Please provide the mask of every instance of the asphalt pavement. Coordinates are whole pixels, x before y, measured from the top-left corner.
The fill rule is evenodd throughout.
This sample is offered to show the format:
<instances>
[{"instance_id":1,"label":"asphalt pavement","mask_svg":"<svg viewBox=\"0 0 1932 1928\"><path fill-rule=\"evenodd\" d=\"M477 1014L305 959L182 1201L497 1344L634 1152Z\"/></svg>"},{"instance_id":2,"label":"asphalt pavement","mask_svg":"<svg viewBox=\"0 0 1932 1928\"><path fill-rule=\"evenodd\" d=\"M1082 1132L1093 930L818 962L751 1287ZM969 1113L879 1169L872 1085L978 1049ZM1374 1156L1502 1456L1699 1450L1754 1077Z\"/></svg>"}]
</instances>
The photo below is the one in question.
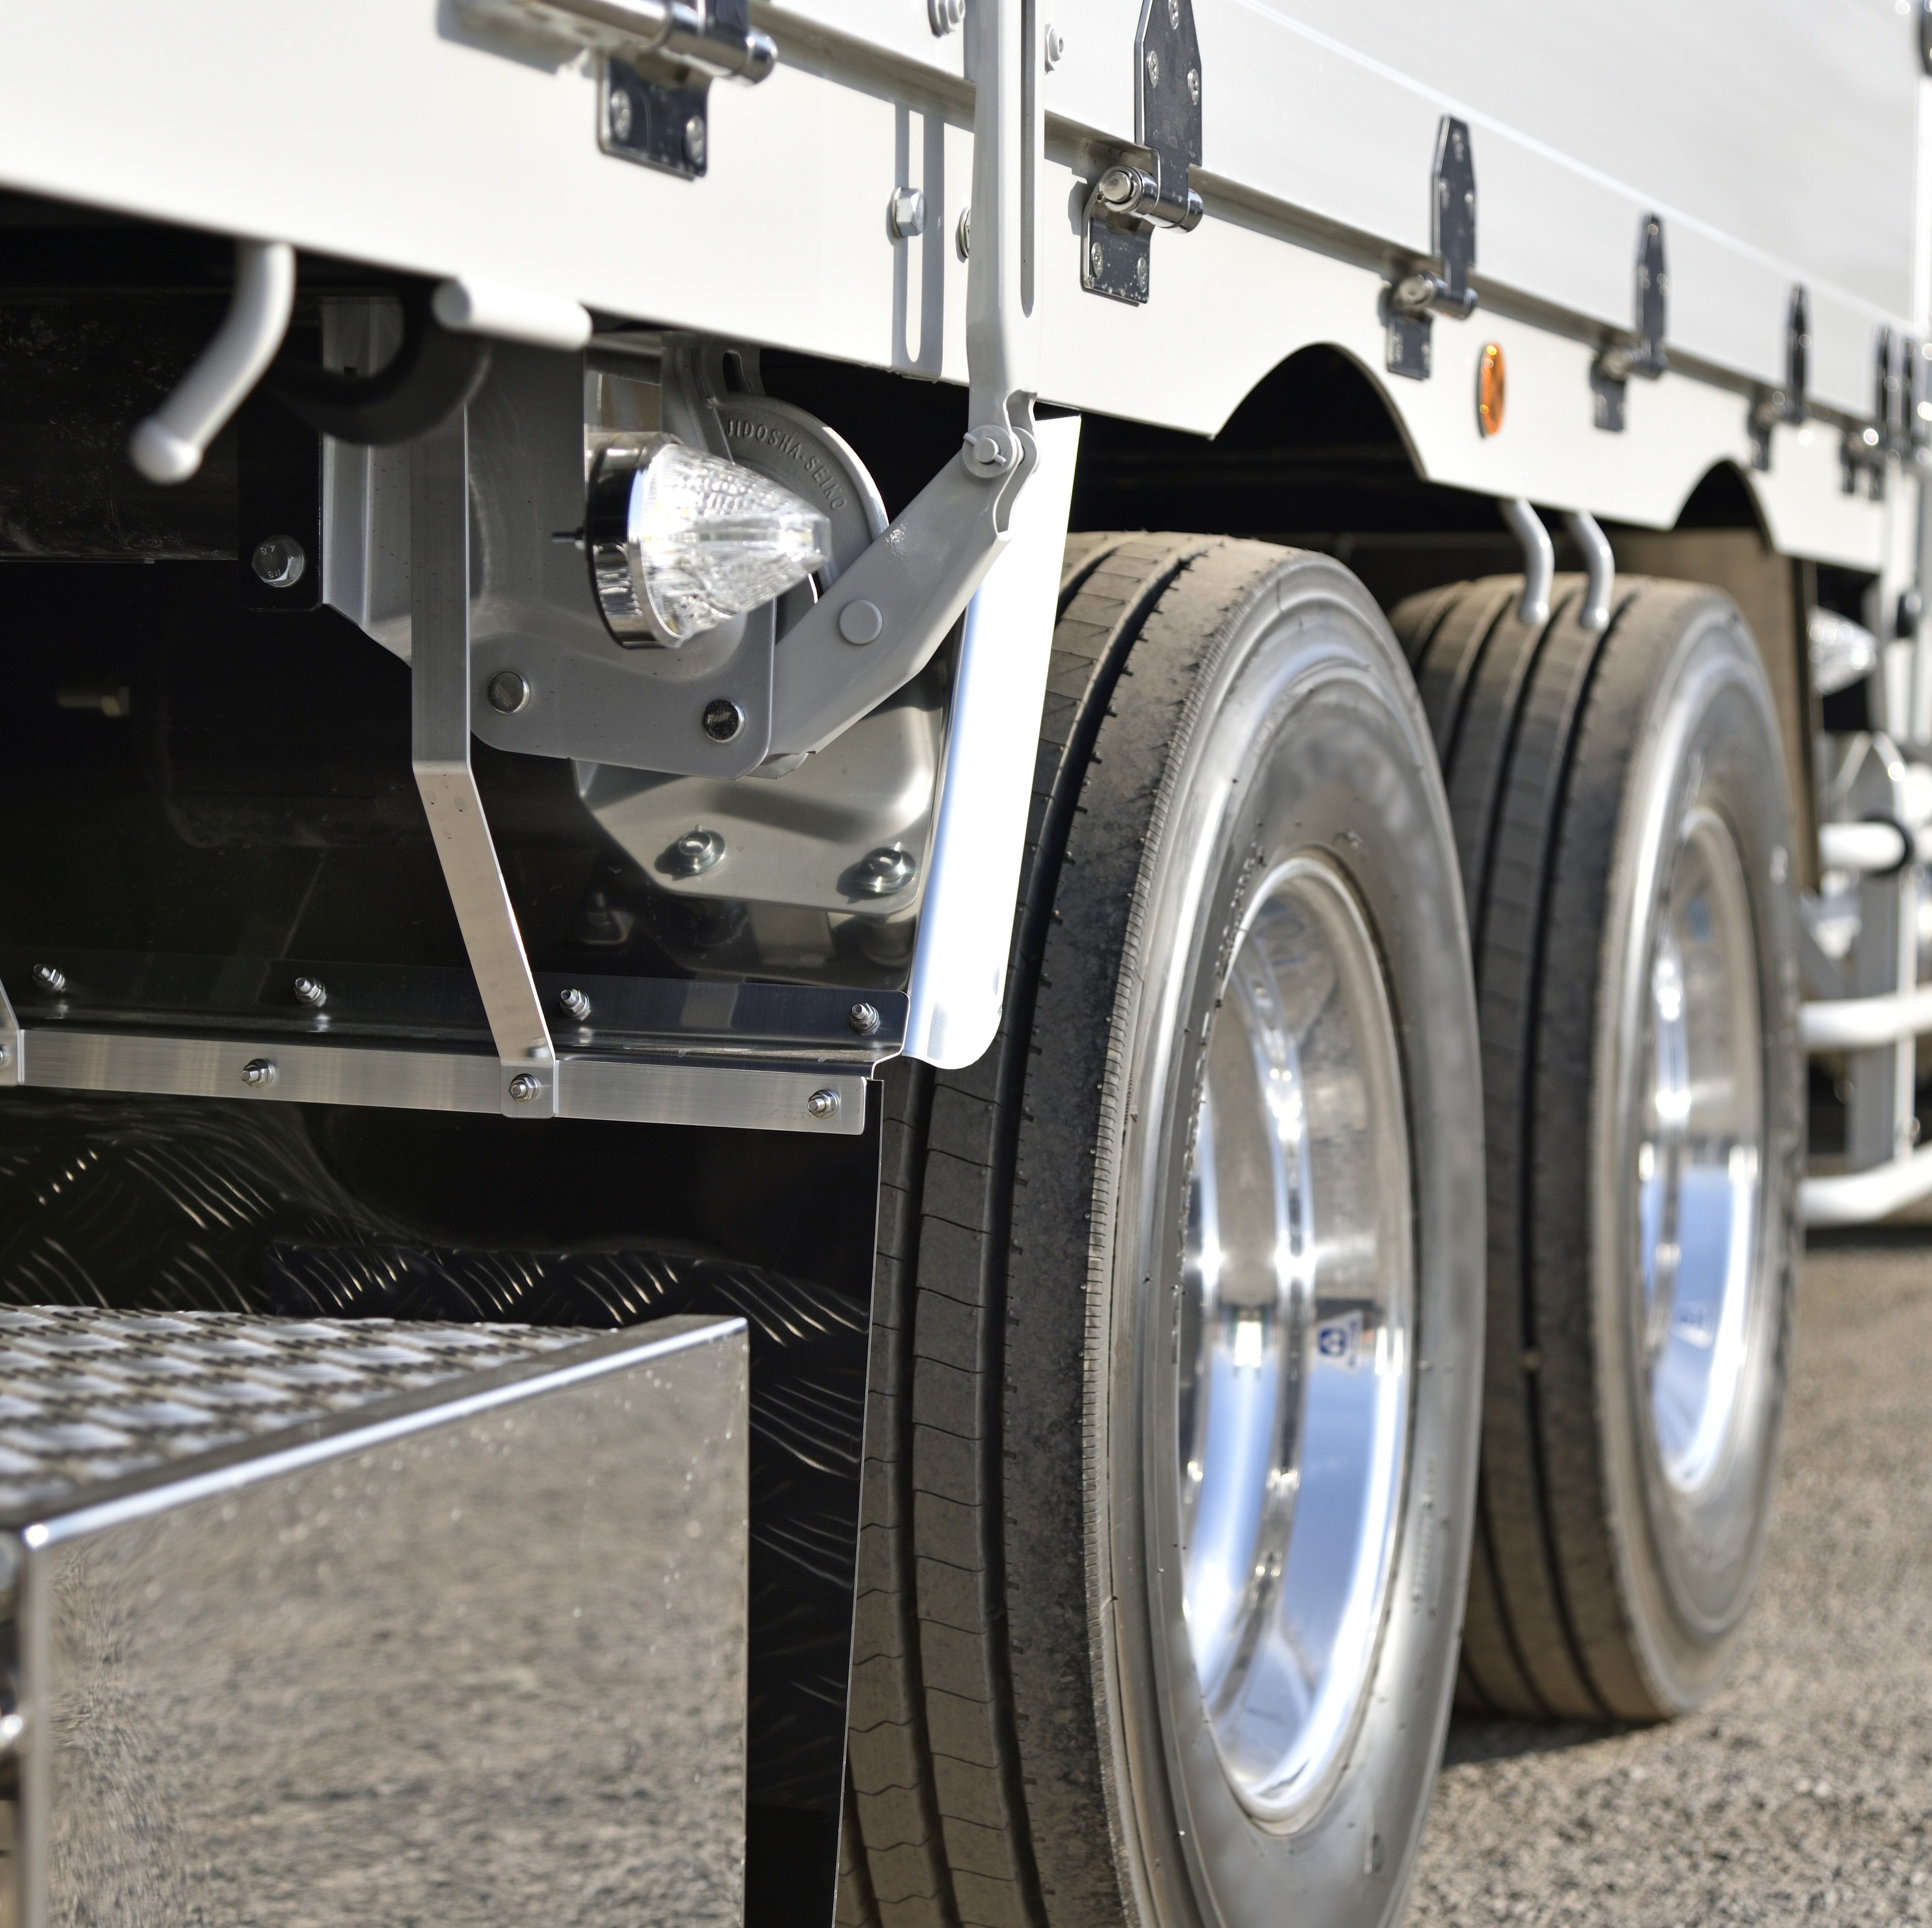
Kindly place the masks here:
<instances>
[{"instance_id":1,"label":"asphalt pavement","mask_svg":"<svg viewBox=\"0 0 1932 1928\"><path fill-rule=\"evenodd\" d=\"M1932 1923L1932 1228L1844 1234L1814 1245L1804 1273L1782 1480L1760 1597L1730 1678L1697 1714L1670 1726L1627 1732L1460 1720L1453 1726L1405 1928L1512 1922L1671 1928L1711 1923Z\"/></svg>"}]
</instances>

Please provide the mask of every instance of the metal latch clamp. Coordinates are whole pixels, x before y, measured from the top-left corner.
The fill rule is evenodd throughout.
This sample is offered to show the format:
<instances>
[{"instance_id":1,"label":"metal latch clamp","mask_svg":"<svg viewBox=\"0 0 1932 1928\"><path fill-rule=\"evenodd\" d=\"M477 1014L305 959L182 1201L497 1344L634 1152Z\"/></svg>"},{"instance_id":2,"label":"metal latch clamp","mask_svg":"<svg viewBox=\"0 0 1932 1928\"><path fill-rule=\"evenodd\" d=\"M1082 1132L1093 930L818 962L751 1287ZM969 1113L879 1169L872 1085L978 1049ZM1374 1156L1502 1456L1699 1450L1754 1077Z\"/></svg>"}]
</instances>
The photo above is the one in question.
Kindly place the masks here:
<instances>
[{"instance_id":1,"label":"metal latch clamp","mask_svg":"<svg viewBox=\"0 0 1932 1928\"><path fill-rule=\"evenodd\" d=\"M1431 237L1437 268L1418 268L1396 283L1387 292L1388 369L1390 373L1426 380L1430 373L1432 316L1465 320L1476 310L1478 298L1468 278L1476 259L1476 192L1469 129L1465 121L1445 115L1440 121L1432 172Z\"/></svg>"},{"instance_id":2,"label":"metal latch clamp","mask_svg":"<svg viewBox=\"0 0 1932 1928\"><path fill-rule=\"evenodd\" d=\"M1191 185L1191 169L1201 164L1202 155L1202 73L1200 53L1190 0L1145 0L1136 40L1136 141L1150 158L1146 161L1122 160L1103 168L1094 183L1085 205L1081 281L1086 290L1138 306L1149 296L1151 235L1156 226L1191 232L1203 218L1202 200Z\"/></svg>"}]
</instances>

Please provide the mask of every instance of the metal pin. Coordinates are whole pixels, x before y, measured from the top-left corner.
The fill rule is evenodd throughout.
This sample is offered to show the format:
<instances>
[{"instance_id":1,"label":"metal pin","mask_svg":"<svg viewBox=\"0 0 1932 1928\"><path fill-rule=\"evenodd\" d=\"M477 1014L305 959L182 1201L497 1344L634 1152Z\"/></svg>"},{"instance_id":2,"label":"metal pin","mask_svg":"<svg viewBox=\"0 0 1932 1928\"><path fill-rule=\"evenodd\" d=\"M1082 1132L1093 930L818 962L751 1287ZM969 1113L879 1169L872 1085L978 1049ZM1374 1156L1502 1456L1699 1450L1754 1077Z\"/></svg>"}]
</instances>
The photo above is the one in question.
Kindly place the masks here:
<instances>
[{"instance_id":1,"label":"metal pin","mask_svg":"<svg viewBox=\"0 0 1932 1928\"><path fill-rule=\"evenodd\" d=\"M277 1068L273 1061L265 1058L258 1058L249 1061L242 1069L242 1078L244 1084L252 1089L263 1089L273 1084L276 1081Z\"/></svg>"},{"instance_id":2,"label":"metal pin","mask_svg":"<svg viewBox=\"0 0 1932 1928\"><path fill-rule=\"evenodd\" d=\"M327 988L320 981L304 975L296 979L293 986L295 995L303 1003L319 1010L327 1001Z\"/></svg>"},{"instance_id":3,"label":"metal pin","mask_svg":"<svg viewBox=\"0 0 1932 1928\"><path fill-rule=\"evenodd\" d=\"M590 997L579 988L566 988L560 995L560 1002L564 1009L569 1015L581 1022L590 1018L592 1007Z\"/></svg>"},{"instance_id":4,"label":"metal pin","mask_svg":"<svg viewBox=\"0 0 1932 1928\"><path fill-rule=\"evenodd\" d=\"M840 1096L836 1090L823 1088L814 1092L808 1099L806 1108L809 1114L814 1118L824 1119L836 1116L840 1108Z\"/></svg>"}]
</instances>

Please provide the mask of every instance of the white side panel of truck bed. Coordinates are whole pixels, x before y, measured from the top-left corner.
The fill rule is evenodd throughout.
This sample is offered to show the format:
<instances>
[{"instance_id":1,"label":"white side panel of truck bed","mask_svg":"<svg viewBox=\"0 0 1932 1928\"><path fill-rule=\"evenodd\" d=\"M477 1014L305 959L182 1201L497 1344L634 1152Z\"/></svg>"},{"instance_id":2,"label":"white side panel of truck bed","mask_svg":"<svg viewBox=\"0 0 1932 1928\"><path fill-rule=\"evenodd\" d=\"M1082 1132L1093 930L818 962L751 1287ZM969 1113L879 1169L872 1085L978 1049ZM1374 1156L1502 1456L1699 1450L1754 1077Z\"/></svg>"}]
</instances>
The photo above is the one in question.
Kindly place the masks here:
<instances>
[{"instance_id":1,"label":"white side panel of truck bed","mask_svg":"<svg viewBox=\"0 0 1932 1928\"><path fill-rule=\"evenodd\" d=\"M1861 415L1871 408L1874 328L1913 325L1920 76L1915 19L1894 0L1622 0L1616 7L1524 0L1372 4L1354 0L1195 0L1202 53L1204 167L1211 177L1411 253L1428 252L1430 166L1439 115L1454 112L1471 123L1479 196L1478 280L1609 325L1630 325L1639 223L1651 211L1664 216L1671 280L1669 339L1678 350L1766 383L1783 379L1785 304L1794 281L1808 287L1813 319L1812 393L1818 400ZM1045 9L1068 37L1067 56L1046 90L1050 110L1112 139L1132 137L1132 40L1139 0L1054 0Z\"/></svg>"}]
</instances>

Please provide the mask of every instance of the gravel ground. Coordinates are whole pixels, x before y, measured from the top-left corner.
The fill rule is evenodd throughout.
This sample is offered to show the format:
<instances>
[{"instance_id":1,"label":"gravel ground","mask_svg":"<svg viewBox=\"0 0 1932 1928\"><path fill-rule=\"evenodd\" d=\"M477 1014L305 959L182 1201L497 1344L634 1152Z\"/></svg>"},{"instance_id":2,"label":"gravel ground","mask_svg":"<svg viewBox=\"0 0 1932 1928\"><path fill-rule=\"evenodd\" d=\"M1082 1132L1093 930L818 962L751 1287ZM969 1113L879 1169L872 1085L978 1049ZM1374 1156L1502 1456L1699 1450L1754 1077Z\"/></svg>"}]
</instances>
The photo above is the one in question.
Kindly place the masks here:
<instances>
[{"instance_id":1,"label":"gravel ground","mask_svg":"<svg viewBox=\"0 0 1932 1928\"><path fill-rule=\"evenodd\" d=\"M1406 1928L1502 1922L1640 1924L1647 1928L1716 1922L1932 1922L1932 1229L1916 1227L1814 1244L1804 1273L1781 1491L1760 1598L1730 1679L1697 1715L1666 1727L1624 1732L1460 1720L1452 1728Z\"/></svg>"}]
</instances>

